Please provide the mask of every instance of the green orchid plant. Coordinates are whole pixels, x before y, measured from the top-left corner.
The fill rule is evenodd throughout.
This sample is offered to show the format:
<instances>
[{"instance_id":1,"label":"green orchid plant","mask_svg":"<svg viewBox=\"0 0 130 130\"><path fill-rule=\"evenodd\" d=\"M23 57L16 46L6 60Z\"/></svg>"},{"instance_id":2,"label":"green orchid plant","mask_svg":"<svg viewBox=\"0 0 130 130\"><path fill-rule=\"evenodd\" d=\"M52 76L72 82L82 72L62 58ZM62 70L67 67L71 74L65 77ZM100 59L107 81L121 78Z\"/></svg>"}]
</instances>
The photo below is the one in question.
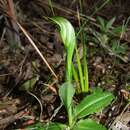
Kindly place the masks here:
<instances>
[{"instance_id":1,"label":"green orchid plant","mask_svg":"<svg viewBox=\"0 0 130 130\"><path fill-rule=\"evenodd\" d=\"M72 61L73 59L74 49L76 49L77 63L80 71L83 72L82 69L81 64L76 46L76 42L75 33L74 29L70 22L66 19L62 17L54 17L50 19L55 23L59 25L60 29L60 34L64 44L66 52L66 82L62 84L59 88L59 96L63 105L64 105L67 112L68 118L68 123L64 124L55 122L51 122L44 125L40 123L28 127L27 130L33 130L31 129L38 130L106 130L106 128L102 125L96 122L96 121L89 118L90 115L102 110L105 107L111 103L111 102L114 98L113 94L109 92L103 91L99 88L93 90L93 92L89 95L87 95L78 105L74 104L73 99L73 98L75 94L75 89L76 87L72 84L72 80L73 74L76 74L76 78L77 77L77 73L75 69ZM82 72L79 76L83 76ZM80 90L84 90L86 89L82 89ZM86 91L81 91L84 92Z\"/></svg>"},{"instance_id":2,"label":"green orchid plant","mask_svg":"<svg viewBox=\"0 0 130 130\"><path fill-rule=\"evenodd\" d=\"M62 17L51 17L53 18L49 18L60 27L60 33L64 46L66 53L66 81L68 81L72 82L72 77L74 77L74 79L76 82L80 82L80 85L77 89L76 87L77 93L84 92L88 92L89 87L88 84L88 76L87 63L85 55L86 57L86 50L84 46L83 53L84 56L83 61L83 68L80 60L80 58L76 44L76 38L74 29L71 23L66 19ZM78 69L76 70L74 65L72 61L73 61L74 49L76 53L76 58Z\"/></svg>"}]
</instances>

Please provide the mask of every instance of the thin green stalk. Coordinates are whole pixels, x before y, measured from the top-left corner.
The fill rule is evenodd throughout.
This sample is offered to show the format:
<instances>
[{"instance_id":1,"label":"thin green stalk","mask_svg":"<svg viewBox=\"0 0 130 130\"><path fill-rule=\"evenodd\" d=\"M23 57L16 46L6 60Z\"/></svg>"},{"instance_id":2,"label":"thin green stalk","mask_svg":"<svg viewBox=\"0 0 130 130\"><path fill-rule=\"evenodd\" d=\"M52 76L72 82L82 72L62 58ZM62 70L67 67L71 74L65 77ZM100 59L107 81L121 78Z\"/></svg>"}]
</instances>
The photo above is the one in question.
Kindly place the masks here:
<instances>
[{"instance_id":1,"label":"thin green stalk","mask_svg":"<svg viewBox=\"0 0 130 130\"><path fill-rule=\"evenodd\" d=\"M76 57L78 68L79 75L81 88L82 92L84 92L84 81L83 77L82 66L80 60L80 58L77 47L76 48Z\"/></svg>"},{"instance_id":2,"label":"thin green stalk","mask_svg":"<svg viewBox=\"0 0 130 130\"><path fill-rule=\"evenodd\" d=\"M86 56L87 56L86 52L87 54L86 50L87 51L85 43L84 30L84 28L88 22L88 20L86 20L82 25L82 21L79 21L79 22L81 25L79 32L77 33L77 37L80 33L81 39L81 41L83 45L83 69L80 62L80 60L77 49L76 50L76 54L78 66L80 81L82 92L88 92L89 88L88 72L87 63ZM91 17L95 15L97 12L98 11L102 9L110 0L106 0L99 8L92 13ZM82 7L82 0L79 0L80 8L81 14L83 10Z\"/></svg>"},{"instance_id":3,"label":"thin green stalk","mask_svg":"<svg viewBox=\"0 0 130 130\"><path fill-rule=\"evenodd\" d=\"M80 13L83 13L82 2L82 0L79 0L80 9Z\"/></svg>"},{"instance_id":4,"label":"thin green stalk","mask_svg":"<svg viewBox=\"0 0 130 130\"><path fill-rule=\"evenodd\" d=\"M66 80L66 81L71 82L72 80L72 61L73 53L71 56L70 53L67 52L66 65L66 78L65 76ZM67 49L67 51L68 51L68 50Z\"/></svg>"},{"instance_id":5,"label":"thin green stalk","mask_svg":"<svg viewBox=\"0 0 130 130\"><path fill-rule=\"evenodd\" d=\"M77 93L81 93L81 88L80 87L78 74L73 64L72 63L72 67L73 77L76 83L76 91Z\"/></svg>"},{"instance_id":6,"label":"thin green stalk","mask_svg":"<svg viewBox=\"0 0 130 130\"><path fill-rule=\"evenodd\" d=\"M84 84L84 92L88 92L89 88L88 74L87 61L86 57L87 59L87 51L85 43L86 42L85 39L85 34L84 29L81 33L81 41L83 45L83 67L82 68L83 74L84 78L83 76ZM82 2L82 0L78 1L80 2L80 9L81 13L83 13ZM81 26L83 22L83 21L82 19L80 22Z\"/></svg>"},{"instance_id":7,"label":"thin green stalk","mask_svg":"<svg viewBox=\"0 0 130 130\"><path fill-rule=\"evenodd\" d=\"M87 59L87 49L85 43L85 35L83 31L81 33L81 41L83 45L83 65L82 69L83 73L83 78L82 76L84 83L84 92L88 92L89 88L88 74L87 61L86 57Z\"/></svg>"},{"instance_id":8,"label":"thin green stalk","mask_svg":"<svg viewBox=\"0 0 130 130\"><path fill-rule=\"evenodd\" d=\"M53 8L52 1L50 0L48 1L52 12L53 16L55 16L54 9Z\"/></svg>"},{"instance_id":9,"label":"thin green stalk","mask_svg":"<svg viewBox=\"0 0 130 130\"><path fill-rule=\"evenodd\" d=\"M100 10L109 2L111 1L109 0L105 0L103 4L94 11L91 16L93 16Z\"/></svg>"},{"instance_id":10,"label":"thin green stalk","mask_svg":"<svg viewBox=\"0 0 130 130\"><path fill-rule=\"evenodd\" d=\"M68 112L68 114L69 118L68 116L69 122L69 126L71 127L73 123L73 118L72 111L72 107L71 107Z\"/></svg>"},{"instance_id":11,"label":"thin green stalk","mask_svg":"<svg viewBox=\"0 0 130 130\"><path fill-rule=\"evenodd\" d=\"M88 69L87 58L86 60L87 56L87 49L85 43L83 43L83 65L84 79L84 85L85 89L84 87L86 93L87 92L89 91L89 86L88 73Z\"/></svg>"}]
</instances>

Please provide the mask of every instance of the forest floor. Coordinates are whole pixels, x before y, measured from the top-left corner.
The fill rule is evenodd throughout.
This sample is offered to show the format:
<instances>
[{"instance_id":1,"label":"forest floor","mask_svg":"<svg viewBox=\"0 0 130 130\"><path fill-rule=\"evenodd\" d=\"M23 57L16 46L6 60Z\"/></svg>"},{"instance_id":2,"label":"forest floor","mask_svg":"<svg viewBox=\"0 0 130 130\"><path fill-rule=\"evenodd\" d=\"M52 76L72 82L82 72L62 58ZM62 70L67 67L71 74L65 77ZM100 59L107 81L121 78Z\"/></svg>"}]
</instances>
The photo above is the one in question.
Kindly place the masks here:
<instances>
[{"instance_id":1,"label":"forest floor","mask_svg":"<svg viewBox=\"0 0 130 130\"><path fill-rule=\"evenodd\" d=\"M78 0L63 0L54 0L50 3L46 0L2 0L0 3L0 129L7 130L21 129L38 121L43 122L47 122L53 114L55 109L60 105L60 100L57 93L58 86L64 82L65 74L65 67L64 48L58 31L52 22L45 18L59 15L66 18L72 23L77 33L83 27L85 32L87 51L87 56L89 75L89 83L90 89L96 87L100 87L105 90L111 92L115 95L116 99L112 104L107 107L100 113L94 115L94 118L104 125L109 129L114 120L121 116L120 121L124 126L121 129L126 128L130 129L130 108L129 104L130 92L130 28L129 20L130 12L130 4L129 0L124 1L119 0L111 2L105 2L102 0L87 0L82 2L82 6ZM31 38L39 50L46 59L58 78L58 81L50 71L43 60L29 40L27 36ZM65 109L62 107L53 120L61 122L66 122L67 119ZM115 17L115 21L108 30L104 31L102 27L102 21L106 24ZM79 35L77 39L78 48L79 52L83 50L81 43L82 42ZM109 39L106 43L103 43L104 39L101 39L104 35ZM16 19L21 24L19 26L11 19ZM80 18L83 22L84 26L80 25L79 20ZM26 30L25 33L20 29L20 26ZM99 34L97 39L94 32ZM112 130L119 130L117 127L117 129L113 127ZM43 111L40 110L42 106ZM100 40L96 40L100 38Z\"/></svg>"}]
</instances>

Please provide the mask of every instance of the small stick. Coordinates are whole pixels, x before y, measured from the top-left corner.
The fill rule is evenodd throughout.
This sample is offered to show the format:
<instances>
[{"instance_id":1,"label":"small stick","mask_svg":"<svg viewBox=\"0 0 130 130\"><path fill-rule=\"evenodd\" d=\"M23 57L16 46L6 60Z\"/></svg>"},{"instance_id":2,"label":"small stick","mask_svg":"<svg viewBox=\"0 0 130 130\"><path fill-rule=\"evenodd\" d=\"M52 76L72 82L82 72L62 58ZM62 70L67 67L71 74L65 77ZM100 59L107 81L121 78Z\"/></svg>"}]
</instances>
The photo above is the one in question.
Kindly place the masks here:
<instances>
[{"instance_id":1,"label":"small stick","mask_svg":"<svg viewBox=\"0 0 130 130\"><path fill-rule=\"evenodd\" d=\"M16 21L17 24L27 38L32 45L35 49L41 58L45 63L49 69L56 79L58 79L57 75L55 73L52 69L47 61L42 54L38 48L35 44L34 42L30 37L25 29Z\"/></svg>"},{"instance_id":2,"label":"small stick","mask_svg":"<svg viewBox=\"0 0 130 130\"><path fill-rule=\"evenodd\" d=\"M41 111L40 114L40 121L42 121L42 119L43 107L41 102L38 98L37 96L32 93L28 91L28 95L29 94L35 98L38 102L40 106Z\"/></svg>"}]
</instances>

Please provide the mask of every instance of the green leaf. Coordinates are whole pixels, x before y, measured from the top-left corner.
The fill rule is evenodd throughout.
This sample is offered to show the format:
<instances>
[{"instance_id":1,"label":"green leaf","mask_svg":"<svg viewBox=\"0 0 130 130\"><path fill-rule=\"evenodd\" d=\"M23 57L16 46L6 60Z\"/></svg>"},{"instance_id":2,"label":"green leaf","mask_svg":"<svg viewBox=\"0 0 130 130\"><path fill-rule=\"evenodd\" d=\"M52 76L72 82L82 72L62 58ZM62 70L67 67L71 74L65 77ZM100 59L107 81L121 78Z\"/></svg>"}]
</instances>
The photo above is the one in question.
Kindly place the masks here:
<instances>
[{"instance_id":1,"label":"green leaf","mask_svg":"<svg viewBox=\"0 0 130 130\"><path fill-rule=\"evenodd\" d=\"M101 17L97 17L98 23L99 21L101 31L105 32L105 33L109 31L110 28L111 30L113 23L114 23L116 18L115 17L108 21L105 20Z\"/></svg>"},{"instance_id":2,"label":"green leaf","mask_svg":"<svg viewBox=\"0 0 130 130\"><path fill-rule=\"evenodd\" d=\"M72 121L72 117L73 119L72 114L72 108L73 104L72 104L74 93L75 95L75 90L73 85L69 82L64 83L61 87L60 85L59 91L59 95L61 99L61 100L65 106L66 109L68 113L69 119L69 123L71 126Z\"/></svg>"},{"instance_id":3,"label":"green leaf","mask_svg":"<svg viewBox=\"0 0 130 130\"><path fill-rule=\"evenodd\" d=\"M66 79L67 81L71 81L72 79L72 61L74 50L76 44L76 40L75 33L74 29L71 23L66 19L65 18L56 16L56 17L49 18L58 25L59 25L60 29L60 34L64 44L66 51L67 55L66 68L67 68L66 73Z\"/></svg>"},{"instance_id":4,"label":"green leaf","mask_svg":"<svg viewBox=\"0 0 130 130\"><path fill-rule=\"evenodd\" d=\"M27 130L64 130L68 127L66 125L59 123L52 123L44 125L40 123L36 123L36 124L30 126L24 129Z\"/></svg>"},{"instance_id":5,"label":"green leaf","mask_svg":"<svg viewBox=\"0 0 130 130\"><path fill-rule=\"evenodd\" d=\"M96 91L94 93L89 96L86 97L76 106L75 111L75 118L81 118L87 116L96 112L97 112L105 107L110 104L110 103L114 98L114 97L110 92Z\"/></svg>"},{"instance_id":6,"label":"green leaf","mask_svg":"<svg viewBox=\"0 0 130 130\"><path fill-rule=\"evenodd\" d=\"M105 22L103 18L101 17L97 17L98 23L99 21L101 31L103 31L104 32L106 28L105 27Z\"/></svg>"},{"instance_id":7,"label":"green leaf","mask_svg":"<svg viewBox=\"0 0 130 130\"><path fill-rule=\"evenodd\" d=\"M124 44L122 46L121 43L118 41L114 41L113 39L112 44L112 48L111 48L113 53L118 54L116 55L121 54L126 54L126 51L128 47Z\"/></svg>"},{"instance_id":8,"label":"green leaf","mask_svg":"<svg viewBox=\"0 0 130 130\"><path fill-rule=\"evenodd\" d=\"M38 81L39 77L37 76L38 77L34 77L30 79L25 82L20 86L20 90L26 90L27 91L32 90L37 81Z\"/></svg>"},{"instance_id":9,"label":"green leaf","mask_svg":"<svg viewBox=\"0 0 130 130\"><path fill-rule=\"evenodd\" d=\"M59 89L59 95L61 99L67 110L71 107L72 103L72 101L75 91L73 84L69 83L71 82L67 82L63 84L62 84Z\"/></svg>"},{"instance_id":10,"label":"green leaf","mask_svg":"<svg viewBox=\"0 0 130 130\"><path fill-rule=\"evenodd\" d=\"M108 31L111 27L112 29L112 26L116 19L116 17L114 17L109 21L108 22L106 26L106 30Z\"/></svg>"},{"instance_id":11,"label":"green leaf","mask_svg":"<svg viewBox=\"0 0 130 130\"><path fill-rule=\"evenodd\" d=\"M89 119L85 119L87 120L81 120L77 123L75 125L73 129L71 130L107 130L105 127L100 124L99 125L96 121Z\"/></svg>"},{"instance_id":12,"label":"green leaf","mask_svg":"<svg viewBox=\"0 0 130 130\"><path fill-rule=\"evenodd\" d=\"M119 36L121 35L123 29L122 26L119 26L112 29L112 31L113 33ZM124 30L125 30L125 29L124 28ZM123 30L123 32L124 32L124 31Z\"/></svg>"}]
</instances>

